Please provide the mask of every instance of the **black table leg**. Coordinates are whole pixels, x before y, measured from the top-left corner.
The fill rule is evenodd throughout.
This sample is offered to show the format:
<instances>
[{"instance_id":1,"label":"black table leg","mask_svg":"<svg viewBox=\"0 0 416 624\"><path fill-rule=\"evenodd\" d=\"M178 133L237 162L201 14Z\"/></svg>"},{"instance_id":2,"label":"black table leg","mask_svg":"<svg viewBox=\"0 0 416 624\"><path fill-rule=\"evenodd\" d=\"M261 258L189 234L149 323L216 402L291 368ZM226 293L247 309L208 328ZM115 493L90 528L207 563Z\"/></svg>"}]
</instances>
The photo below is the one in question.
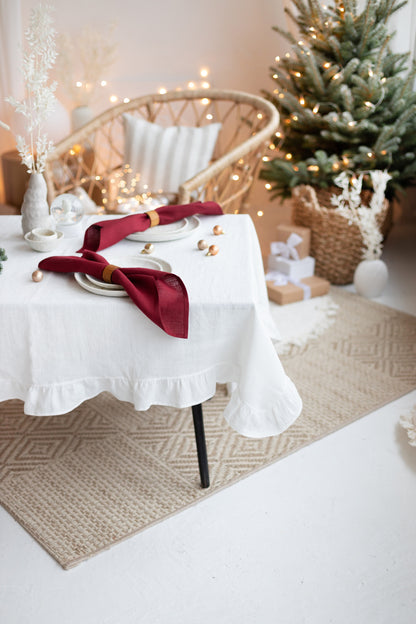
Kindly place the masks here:
<instances>
[{"instance_id":1,"label":"black table leg","mask_svg":"<svg viewBox=\"0 0 416 624\"><path fill-rule=\"evenodd\" d=\"M210 484L209 479L209 472L207 454L205 436L203 418L202 405L200 404L192 406L192 410L195 434L198 458L199 469L202 488L208 488Z\"/></svg>"}]
</instances>

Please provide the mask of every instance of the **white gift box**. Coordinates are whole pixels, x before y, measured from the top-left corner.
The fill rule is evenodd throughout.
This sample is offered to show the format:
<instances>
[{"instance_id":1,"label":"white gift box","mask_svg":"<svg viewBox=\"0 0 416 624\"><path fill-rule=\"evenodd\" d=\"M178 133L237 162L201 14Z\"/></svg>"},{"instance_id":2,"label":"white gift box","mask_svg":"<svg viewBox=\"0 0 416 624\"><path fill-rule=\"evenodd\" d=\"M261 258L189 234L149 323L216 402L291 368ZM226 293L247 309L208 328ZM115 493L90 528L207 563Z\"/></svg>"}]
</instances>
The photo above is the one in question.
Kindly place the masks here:
<instances>
[{"instance_id":1,"label":"white gift box","mask_svg":"<svg viewBox=\"0 0 416 624\"><path fill-rule=\"evenodd\" d=\"M314 275L315 263L315 259L310 256L297 260L283 258L279 256L269 255L268 262L268 271L278 271L285 274L292 279L300 280Z\"/></svg>"}]
</instances>

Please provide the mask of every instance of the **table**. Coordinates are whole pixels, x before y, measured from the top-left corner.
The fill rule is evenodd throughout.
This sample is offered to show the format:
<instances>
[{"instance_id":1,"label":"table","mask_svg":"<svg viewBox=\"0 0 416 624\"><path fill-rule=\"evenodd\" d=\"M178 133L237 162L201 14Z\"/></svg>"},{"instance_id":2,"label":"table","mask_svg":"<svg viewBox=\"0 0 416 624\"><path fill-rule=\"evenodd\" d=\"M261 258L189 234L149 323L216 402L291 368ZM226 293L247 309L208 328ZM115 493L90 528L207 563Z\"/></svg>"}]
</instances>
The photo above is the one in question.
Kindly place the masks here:
<instances>
[{"instance_id":1,"label":"table","mask_svg":"<svg viewBox=\"0 0 416 624\"><path fill-rule=\"evenodd\" d=\"M252 220L248 215L226 215L219 217L200 217L201 225L191 236L172 242L155 243L154 256L167 260L186 285L190 303L189 336L186 340L169 336L142 314L129 298L114 298L96 295L81 288L72 275L45 272L42 282L34 283L30 276L40 260L50 255L72 255L80 248L83 237L62 239L52 253L33 252L23 239L20 216L0 216L0 246L5 247L9 258L0 277L0 401L15 398L23 400L25 414L43 416L67 413L86 400L106 390L120 400L132 403L137 410L145 410L154 404L181 407L194 406L194 417L198 418L198 405L215 395L216 383L227 383L231 394L223 416L230 426L242 435L256 438L277 435L289 427L300 414L302 403L295 386L285 373L271 340L279 336L270 315L259 244ZM126 239L100 253L110 262L125 261L141 252L144 245ZM197 241L202 238L221 247L217 256L208 256L197 248ZM90 215L84 218L83 228L104 217ZM219 222L226 234L214 237L212 227Z\"/></svg>"}]
</instances>

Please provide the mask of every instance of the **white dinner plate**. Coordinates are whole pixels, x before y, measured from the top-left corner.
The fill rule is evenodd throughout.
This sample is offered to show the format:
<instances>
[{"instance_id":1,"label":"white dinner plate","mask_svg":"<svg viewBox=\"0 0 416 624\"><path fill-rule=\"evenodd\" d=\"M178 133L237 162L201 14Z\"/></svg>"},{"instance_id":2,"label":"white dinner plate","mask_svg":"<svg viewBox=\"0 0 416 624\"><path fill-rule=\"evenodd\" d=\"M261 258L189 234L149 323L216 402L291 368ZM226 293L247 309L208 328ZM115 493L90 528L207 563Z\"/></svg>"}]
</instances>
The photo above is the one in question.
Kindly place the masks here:
<instances>
[{"instance_id":1,"label":"white dinner plate","mask_svg":"<svg viewBox=\"0 0 416 624\"><path fill-rule=\"evenodd\" d=\"M200 220L195 215L174 223L163 225L159 225L141 232L136 232L129 235L125 238L138 242L166 242L180 239L188 236L195 232L200 227Z\"/></svg>"},{"instance_id":2,"label":"white dinner plate","mask_svg":"<svg viewBox=\"0 0 416 624\"><path fill-rule=\"evenodd\" d=\"M113 258L108 261L116 266L133 268L136 267L156 270L171 271L171 267L165 268L167 264L164 260L157 258L149 257L145 255L138 256L132 256L121 258ZM94 284L110 290L123 290L123 287L117 284L108 283L101 279L86 274L87 279Z\"/></svg>"},{"instance_id":3,"label":"white dinner plate","mask_svg":"<svg viewBox=\"0 0 416 624\"><path fill-rule=\"evenodd\" d=\"M109 288L108 284L97 279L95 283L90 280L91 276L78 272L74 274L74 278L81 287L92 293L105 296L116 297L121 297L128 296L127 292L120 285L112 284L113 288ZM168 262L159 258L152 259L159 265L159 270L167 272L172 272L172 267ZM126 260L130 263L120 263L120 266L128 267L141 266L144 268L155 268L149 266L139 265L140 259L130 257ZM136 260L137 264L132 264Z\"/></svg>"}]
</instances>

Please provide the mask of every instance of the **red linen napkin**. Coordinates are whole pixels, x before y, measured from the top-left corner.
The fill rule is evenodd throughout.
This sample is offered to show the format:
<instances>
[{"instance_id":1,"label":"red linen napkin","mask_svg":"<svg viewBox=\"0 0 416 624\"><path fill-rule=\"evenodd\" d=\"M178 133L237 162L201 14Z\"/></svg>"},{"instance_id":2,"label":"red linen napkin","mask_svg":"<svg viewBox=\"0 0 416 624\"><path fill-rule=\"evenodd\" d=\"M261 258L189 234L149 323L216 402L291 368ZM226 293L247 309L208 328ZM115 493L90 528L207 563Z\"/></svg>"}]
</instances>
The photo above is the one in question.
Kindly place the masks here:
<instances>
[{"instance_id":1,"label":"red linen napkin","mask_svg":"<svg viewBox=\"0 0 416 624\"><path fill-rule=\"evenodd\" d=\"M101 221L92 225L86 230L82 248L77 252L84 252L85 250L98 251L106 248L116 243L124 238L131 233L144 231L153 225L162 225L169 224L195 214L208 215L220 215L224 213L218 203L210 201L205 202L197 202L181 205L173 205L163 206L145 213L135 214L129 215L123 218Z\"/></svg>"},{"instance_id":2,"label":"red linen napkin","mask_svg":"<svg viewBox=\"0 0 416 624\"><path fill-rule=\"evenodd\" d=\"M108 263L105 258L91 251L86 251L81 258L76 256L55 256L46 258L39 263L39 269L65 273L70 272L81 272L109 282L121 285L139 309L150 319L168 334L180 338L188 338L188 328L189 302L185 286L180 278L172 273L142 268L120 268Z\"/></svg>"}]
</instances>

